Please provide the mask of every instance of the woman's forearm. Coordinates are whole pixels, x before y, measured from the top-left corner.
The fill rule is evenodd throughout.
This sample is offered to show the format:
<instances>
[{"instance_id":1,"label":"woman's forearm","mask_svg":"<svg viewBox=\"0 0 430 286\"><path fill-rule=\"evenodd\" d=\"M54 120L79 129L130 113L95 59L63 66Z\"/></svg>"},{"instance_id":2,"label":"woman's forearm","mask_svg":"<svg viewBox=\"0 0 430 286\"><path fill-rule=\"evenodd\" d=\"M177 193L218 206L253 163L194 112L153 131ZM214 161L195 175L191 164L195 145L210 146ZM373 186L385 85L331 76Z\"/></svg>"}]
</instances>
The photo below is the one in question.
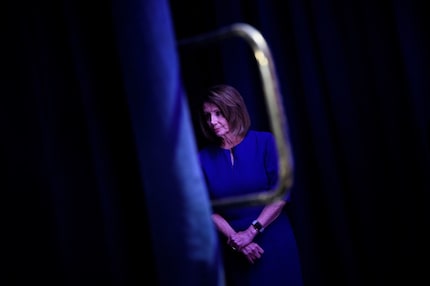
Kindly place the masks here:
<instances>
[{"instance_id":1,"label":"woman's forearm","mask_svg":"<svg viewBox=\"0 0 430 286\"><path fill-rule=\"evenodd\" d=\"M236 233L236 232L226 220L220 215L216 213L215 213L213 214L212 215L212 219L218 231L219 231L225 235L228 238L232 235Z\"/></svg>"},{"instance_id":2,"label":"woman's forearm","mask_svg":"<svg viewBox=\"0 0 430 286\"><path fill-rule=\"evenodd\" d=\"M281 201L277 201L267 205L265 207L257 218L255 218L264 228L268 227L279 215L282 211L284 206L286 203L286 201L282 200Z\"/></svg>"}]
</instances>

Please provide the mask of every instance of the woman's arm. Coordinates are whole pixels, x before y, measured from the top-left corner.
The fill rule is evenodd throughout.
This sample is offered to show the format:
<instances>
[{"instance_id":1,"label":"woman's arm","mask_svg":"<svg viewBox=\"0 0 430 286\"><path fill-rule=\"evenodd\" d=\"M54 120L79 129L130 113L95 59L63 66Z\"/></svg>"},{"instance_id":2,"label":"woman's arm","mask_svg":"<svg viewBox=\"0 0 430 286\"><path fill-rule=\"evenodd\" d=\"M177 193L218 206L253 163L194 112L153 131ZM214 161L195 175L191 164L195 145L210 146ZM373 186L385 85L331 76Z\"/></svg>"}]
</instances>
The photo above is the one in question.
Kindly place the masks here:
<instances>
[{"instance_id":1,"label":"woman's arm","mask_svg":"<svg viewBox=\"0 0 430 286\"><path fill-rule=\"evenodd\" d=\"M281 200L272 203L266 206L265 207L260 214L256 219L261 225L265 228L271 224L279 215L282 211L283 208L286 203L286 201L285 200ZM251 225L250 228L254 228Z\"/></svg>"},{"instance_id":2,"label":"woman's arm","mask_svg":"<svg viewBox=\"0 0 430 286\"><path fill-rule=\"evenodd\" d=\"M231 235L235 234L236 232L226 220L220 215L216 213L213 213L212 215L212 219L218 231L219 231L226 236L227 239L229 239Z\"/></svg>"},{"instance_id":3,"label":"woman's arm","mask_svg":"<svg viewBox=\"0 0 430 286\"><path fill-rule=\"evenodd\" d=\"M286 203L283 199L272 203L264 207L264 208L260 214L255 220L260 224L262 228L259 232L252 224L250 221L250 226L245 230L235 233L230 236L230 245L235 248L241 249L253 241L258 234L263 229L267 227L278 217Z\"/></svg>"},{"instance_id":4,"label":"woman's arm","mask_svg":"<svg viewBox=\"0 0 430 286\"><path fill-rule=\"evenodd\" d=\"M246 258L250 263L254 263L257 259L261 258L264 251L257 243L251 242L245 246L239 249L235 247L232 243L232 237L237 233L231 226L221 215L214 213L212 215L212 219L217 229L226 236L227 240L227 244L235 251L240 251Z\"/></svg>"}]
</instances>

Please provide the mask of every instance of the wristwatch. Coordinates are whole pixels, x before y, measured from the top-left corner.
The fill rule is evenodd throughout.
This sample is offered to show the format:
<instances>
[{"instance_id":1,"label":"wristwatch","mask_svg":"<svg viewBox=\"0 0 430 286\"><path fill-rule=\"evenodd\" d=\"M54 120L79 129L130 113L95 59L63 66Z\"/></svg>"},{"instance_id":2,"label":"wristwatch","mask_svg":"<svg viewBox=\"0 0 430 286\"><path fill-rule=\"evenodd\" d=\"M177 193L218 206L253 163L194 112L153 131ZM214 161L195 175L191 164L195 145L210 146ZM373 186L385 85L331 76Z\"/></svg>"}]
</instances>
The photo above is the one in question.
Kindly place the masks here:
<instances>
[{"instance_id":1,"label":"wristwatch","mask_svg":"<svg viewBox=\"0 0 430 286\"><path fill-rule=\"evenodd\" d=\"M260 233L262 233L264 231L264 227L262 225L258 220L254 220L251 225L253 226L255 230L256 230Z\"/></svg>"}]
</instances>

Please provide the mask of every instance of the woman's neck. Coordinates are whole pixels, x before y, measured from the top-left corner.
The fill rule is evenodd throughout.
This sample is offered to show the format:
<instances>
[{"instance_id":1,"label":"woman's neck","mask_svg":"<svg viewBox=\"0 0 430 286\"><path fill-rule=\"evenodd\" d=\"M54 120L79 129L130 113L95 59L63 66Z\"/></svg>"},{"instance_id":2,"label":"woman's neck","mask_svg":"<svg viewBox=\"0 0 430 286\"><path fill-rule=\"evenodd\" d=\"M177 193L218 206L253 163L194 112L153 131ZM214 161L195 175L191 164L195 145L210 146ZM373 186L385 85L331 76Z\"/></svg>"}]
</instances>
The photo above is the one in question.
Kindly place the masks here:
<instances>
[{"instance_id":1,"label":"woman's neck","mask_svg":"<svg viewBox=\"0 0 430 286\"><path fill-rule=\"evenodd\" d=\"M243 139L243 137L230 135L231 136L226 135L228 136L223 137L223 142L221 146L224 149L231 149L240 143Z\"/></svg>"}]
</instances>

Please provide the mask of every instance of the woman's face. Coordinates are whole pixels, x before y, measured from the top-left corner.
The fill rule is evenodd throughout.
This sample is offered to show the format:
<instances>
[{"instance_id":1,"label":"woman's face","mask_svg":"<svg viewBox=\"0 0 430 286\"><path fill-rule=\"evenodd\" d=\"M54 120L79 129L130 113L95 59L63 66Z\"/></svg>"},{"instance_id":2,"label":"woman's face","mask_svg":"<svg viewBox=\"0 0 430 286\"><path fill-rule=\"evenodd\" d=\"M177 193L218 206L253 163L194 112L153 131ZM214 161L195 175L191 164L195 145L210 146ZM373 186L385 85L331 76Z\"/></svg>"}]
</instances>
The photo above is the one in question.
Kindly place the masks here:
<instances>
[{"instance_id":1,"label":"woman's face","mask_svg":"<svg viewBox=\"0 0 430 286\"><path fill-rule=\"evenodd\" d=\"M203 109L206 121L208 125L218 137L222 137L229 133L229 125L226 119L223 115L219 108L214 104L210 103L204 103L203 105Z\"/></svg>"}]
</instances>

